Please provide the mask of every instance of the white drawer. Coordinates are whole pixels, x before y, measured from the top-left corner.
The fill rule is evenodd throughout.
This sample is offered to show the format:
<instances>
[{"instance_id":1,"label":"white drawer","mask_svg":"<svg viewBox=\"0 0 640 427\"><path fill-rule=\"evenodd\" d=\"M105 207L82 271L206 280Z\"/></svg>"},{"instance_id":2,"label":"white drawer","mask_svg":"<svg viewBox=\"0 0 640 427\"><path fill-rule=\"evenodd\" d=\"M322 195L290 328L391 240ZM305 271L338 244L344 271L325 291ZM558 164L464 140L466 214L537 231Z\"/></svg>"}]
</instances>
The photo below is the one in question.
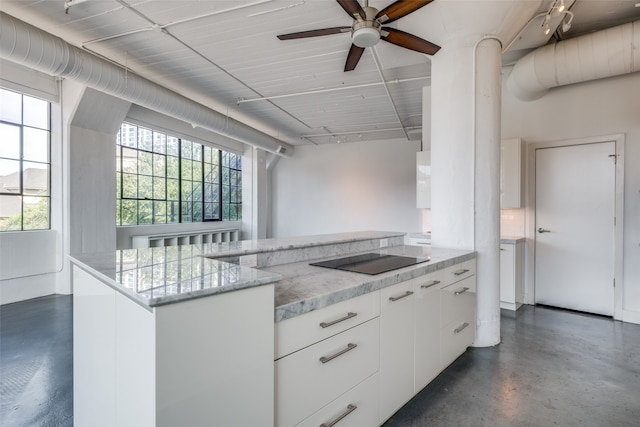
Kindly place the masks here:
<instances>
[{"instance_id":1,"label":"white drawer","mask_svg":"<svg viewBox=\"0 0 640 427\"><path fill-rule=\"evenodd\" d=\"M354 427L375 426L379 424L378 415L378 395L379 383L378 374L376 373L342 395L297 425L297 427L317 427L323 425L331 425L334 421L336 427Z\"/></svg>"},{"instance_id":2,"label":"white drawer","mask_svg":"<svg viewBox=\"0 0 640 427\"><path fill-rule=\"evenodd\" d=\"M460 281L456 282L440 290L441 318L440 343L440 354L441 368L443 369L456 359L475 340L476 326L476 277L472 276Z\"/></svg>"},{"instance_id":3,"label":"white drawer","mask_svg":"<svg viewBox=\"0 0 640 427\"><path fill-rule=\"evenodd\" d=\"M347 329L379 316L380 308L380 301L379 292L375 291L310 312L275 324L275 360L291 353L337 334Z\"/></svg>"},{"instance_id":4,"label":"white drawer","mask_svg":"<svg viewBox=\"0 0 640 427\"><path fill-rule=\"evenodd\" d=\"M465 319L456 320L446 325L441 329L440 346L441 369L445 368L449 365L471 345L475 339L475 335L476 329L475 320L470 317Z\"/></svg>"},{"instance_id":5,"label":"white drawer","mask_svg":"<svg viewBox=\"0 0 640 427\"><path fill-rule=\"evenodd\" d=\"M448 267L444 269L439 272L434 272L433 274L441 273L442 281L441 287L445 287L451 284L476 274L476 259L471 259L455 265Z\"/></svg>"},{"instance_id":6,"label":"white drawer","mask_svg":"<svg viewBox=\"0 0 640 427\"><path fill-rule=\"evenodd\" d=\"M275 409L276 427L294 426L379 370L379 317L371 320L318 343L275 361Z\"/></svg>"},{"instance_id":7,"label":"white drawer","mask_svg":"<svg viewBox=\"0 0 640 427\"><path fill-rule=\"evenodd\" d=\"M476 309L476 277L472 276L460 281L452 284L440 290L441 318L441 325L446 325L453 321L468 318L470 313L475 313Z\"/></svg>"}]
</instances>

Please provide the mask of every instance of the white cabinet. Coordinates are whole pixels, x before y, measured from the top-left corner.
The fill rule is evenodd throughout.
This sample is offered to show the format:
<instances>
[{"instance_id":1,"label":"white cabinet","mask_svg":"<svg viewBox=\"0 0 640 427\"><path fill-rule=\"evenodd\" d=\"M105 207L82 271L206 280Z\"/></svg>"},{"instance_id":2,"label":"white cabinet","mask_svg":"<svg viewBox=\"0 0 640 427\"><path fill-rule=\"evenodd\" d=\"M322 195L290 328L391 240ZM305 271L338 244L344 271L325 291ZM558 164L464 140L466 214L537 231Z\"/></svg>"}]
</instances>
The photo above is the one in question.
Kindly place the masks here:
<instances>
[{"instance_id":1,"label":"white cabinet","mask_svg":"<svg viewBox=\"0 0 640 427\"><path fill-rule=\"evenodd\" d=\"M377 372L379 365L379 322L377 317L369 321L275 361L276 395L276 426L295 426Z\"/></svg>"},{"instance_id":2,"label":"white cabinet","mask_svg":"<svg viewBox=\"0 0 640 427\"><path fill-rule=\"evenodd\" d=\"M379 292L376 291L289 319L275 323L275 413L276 427L326 424L344 415L340 425L376 425L378 418L378 398L379 342L380 330L379 321L380 303ZM375 393L370 392L375 386Z\"/></svg>"},{"instance_id":3,"label":"white cabinet","mask_svg":"<svg viewBox=\"0 0 640 427\"><path fill-rule=\"evenodd\" d=\"M441 299L441 337L440 341L441 347L441 369L445 368L464 352L469 345L471 345L475 338L476 324L476 283L475 276L471 276L441 289L440 293Z\"/></svg>"},{"instance_id":4,"label":"white cabinet","mask_svg":"<svg viewBox=\"0 0 640 427\"><path fill-rule=\"evenodd\" d=\"M280 427L332 425L338 420L340 426L374 426L383 423L430 382L475 340L476 304L475 259L471 259L389 287L276 323L275 328L275 424Z\"/></svg>"},{"instance_id":5,"label":"white cabinet","mask_svg":"<svg viewBox=\"0 0 640 427\"><path fill-rule=\"evenodd\" d=\"M73 266L74 302L74 421L76 425L134 426L219 425L271 426L274 416L274 385L273 358L274 350L273 311L274 287L270 284L146 309L79 267Z\"/></svg>"},{"instance_id":6,"label":"white cabinet","mask_svg":"<svg viewBox=\"0 0 640 427\"><path fill-rule=\"evenodd\" d=\"M523 142L520 138L502 140L501 145L500 192L500 206L502 209L523 208L524 184L523 174L524 168Z\"/></svg>"},{"instance_id":7,"label":"white cabinet","mask_svg":"<svg viewBox=\"0 0 640 427\"><path fill-rule=\"evenodd\" d=\"M517 310L522 304L524 300L524 280L523 276L524 270L523 266L524 262L524 243L518 242L514 244L508 243L500 244L500 304L501 308L512 310Z\"/></svg>"},{"instance_id":8,"label":"white cabinet","mask_svg":"<svg viewBox=\"0 0 640 427\"><path fill-rule=\"evenodd\" d=\"M414 375L414 392L417 393L440 373L440 354L439 350L440 330L440 308L439 291L442 280L439 274L435 273L426 276L416 284L415 317L415 342Z\"/></svg>"},{"instance_id":9,"label":"white cabinet","mask_svg":"<svg viewBox=\"0 0 640 427\"><path fill-rule=\"evenodd\" d=\"M352 427L375 426L379 424L378 405L378 391L379 387L378 376L378 372L371 376L324 407L297 425L296 427L314 427L323 426Z\"/></svg>"},{"instance_id":10,"label":"white cabinet","mask_svg":"<svg viewBox=\"0 0 640 427\"><path fill-rule=\"evenodd\" d=\"M412 235L407 238L407 242L406 244L414 246L431 246L431 236L429 232L429 234L425 233L426 234L417 235L419 234Z\"/></svg>"},{"instance_id":11,"label":"white cabinet","mask_svg":"<svg viewBox=\"0 0 640 427\"><path fill-rule=\"evenodd\" d=\"M431 156L430 151L421 151L416 153L416 199L417 203L416 204L417 208L431 208Z\"/></svg>"},{"instance_id":12,"label":"white cabinet","mask_svg":"<svg viewBox=\"0 0 640 427\"><path fill-rule=\"evenodd\" d=\"M414 281L408 281L381 290L380 294L381 302L380 327L380 419L385 420L394 413L414 395L414 324L415 294Z\"/></svg>"}]
</instances>

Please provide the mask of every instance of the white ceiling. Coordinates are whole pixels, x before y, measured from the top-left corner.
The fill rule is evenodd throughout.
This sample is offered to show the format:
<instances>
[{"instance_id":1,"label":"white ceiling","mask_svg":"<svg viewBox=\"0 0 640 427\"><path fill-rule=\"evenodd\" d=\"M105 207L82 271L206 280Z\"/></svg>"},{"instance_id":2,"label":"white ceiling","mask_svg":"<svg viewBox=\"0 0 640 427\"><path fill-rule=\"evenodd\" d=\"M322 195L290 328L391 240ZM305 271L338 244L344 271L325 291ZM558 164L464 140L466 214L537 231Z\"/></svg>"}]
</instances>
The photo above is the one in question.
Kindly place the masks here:
<instances>
[{"instance_id":1,"label":"white ceiling","mask_svg":"<svg viewBox=\"0 0 640 427\"><path fill-rule=\"evenodd\" d=\"M1 0L0 9L80 47L121 65L138 74L293 145L304 145L400 138L420 139L422 119L422 88L430 83L430 57L381 41L375 48L367 48L355 71L342 72L351 43L349 33L304 39L281 41L275 37L280 34L337 26L350 26L352 21L335 0L72 0L66 14L64 0ZM541 29L542 22L552 0L437 0L390 25L444 46L452 34L493 20L495 25L505 26L504 20L509 18L515 27L503 63L510 63L536 47L558 40L640 19L638 0L565 0L575 15L569 32L558 31L545 37ZM503 6L513 2L526 3L531 15L516 17L499 13ZM381 9L392 1L371 0L369 5ZM560 24L559 16L552 21L554 27Z\"/></svg>"}]
</instances>

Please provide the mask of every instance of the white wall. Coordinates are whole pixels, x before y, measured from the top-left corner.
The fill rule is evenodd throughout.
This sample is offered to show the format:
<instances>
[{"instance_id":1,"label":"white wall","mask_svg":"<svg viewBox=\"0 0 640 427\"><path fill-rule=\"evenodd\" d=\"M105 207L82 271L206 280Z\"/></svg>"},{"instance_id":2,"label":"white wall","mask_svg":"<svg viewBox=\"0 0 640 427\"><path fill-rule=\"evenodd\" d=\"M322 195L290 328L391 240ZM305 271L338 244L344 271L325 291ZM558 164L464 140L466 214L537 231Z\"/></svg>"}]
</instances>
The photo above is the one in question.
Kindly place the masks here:
<instances>
[{"instance_id":1,"label":"white wall","mask_svg":"<svg viewBox=\"0 0 640 427\"><path fill-rule=\"evenodd\" d=\"M618 134L625 134L624 254L623 259L623 316L630 321L640 322L640 238L640 72L628 75L567 86L554 89L537 101L527 102L521 101L512 96L508 89L503 88L503 99L502 138L520 137L529 143L552 141ZM594 250L599 250L597 242L593 242Z\"/></svg>"},{"instance_id":2,"label":"white wall","mask_svg":"<svg viewBox=\"0 0 640 427\"><path fill-rule=\"evenodd\" d=\"M415 154L420 149L418 141L407 141L397 140L296 147L294 158L281 158L274 169L272 179L272 231L273 237L370 230L417 232L423 229L423 209L416 209Z\"/></svg>"},{"instance_id":3,"label":"white wall","mask_svg":"<svg viewBox=\"0 0 640 427\"><path fill-rule=\"evenodd\" d=\"M62 269L61 243L62 239L62 219L60 214L61 198L60 178L62 167L61 156L60 125L59 120L55 120L60 114L56 103L59 98L58 86L54 78L4 60L0 60L0 86L53 102L52 112L51 185L51 230L45 230L21 232L0 232L0 305L55 293L57 289L56 273Z\"/></svg>"}]
</instances>

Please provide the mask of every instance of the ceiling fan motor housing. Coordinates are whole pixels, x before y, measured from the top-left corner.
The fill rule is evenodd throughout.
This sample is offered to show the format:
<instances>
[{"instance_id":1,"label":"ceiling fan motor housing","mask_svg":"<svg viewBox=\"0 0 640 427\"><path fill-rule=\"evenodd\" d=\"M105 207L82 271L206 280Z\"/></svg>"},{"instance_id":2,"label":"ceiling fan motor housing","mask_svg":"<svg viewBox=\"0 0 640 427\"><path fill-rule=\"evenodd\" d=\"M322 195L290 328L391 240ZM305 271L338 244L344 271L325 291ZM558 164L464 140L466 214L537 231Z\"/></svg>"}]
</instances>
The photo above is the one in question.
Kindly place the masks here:
<instances>
[{"instance_id":1,"label":"ceiling fan motor housing","mask_svg":"<svg viewBox=\"0 0 640 427\"><path fill-rule=\"evenodd\" d=\"M352 43L358 47L365 48L373 46L379 42L380 38L380 31L381 25L375 18L378 12L377 8L369 7L362 7L365 13L365 17L359 17L362 19L356 19L353 24L352 29Z\"/></svg>"}]
</instances>

